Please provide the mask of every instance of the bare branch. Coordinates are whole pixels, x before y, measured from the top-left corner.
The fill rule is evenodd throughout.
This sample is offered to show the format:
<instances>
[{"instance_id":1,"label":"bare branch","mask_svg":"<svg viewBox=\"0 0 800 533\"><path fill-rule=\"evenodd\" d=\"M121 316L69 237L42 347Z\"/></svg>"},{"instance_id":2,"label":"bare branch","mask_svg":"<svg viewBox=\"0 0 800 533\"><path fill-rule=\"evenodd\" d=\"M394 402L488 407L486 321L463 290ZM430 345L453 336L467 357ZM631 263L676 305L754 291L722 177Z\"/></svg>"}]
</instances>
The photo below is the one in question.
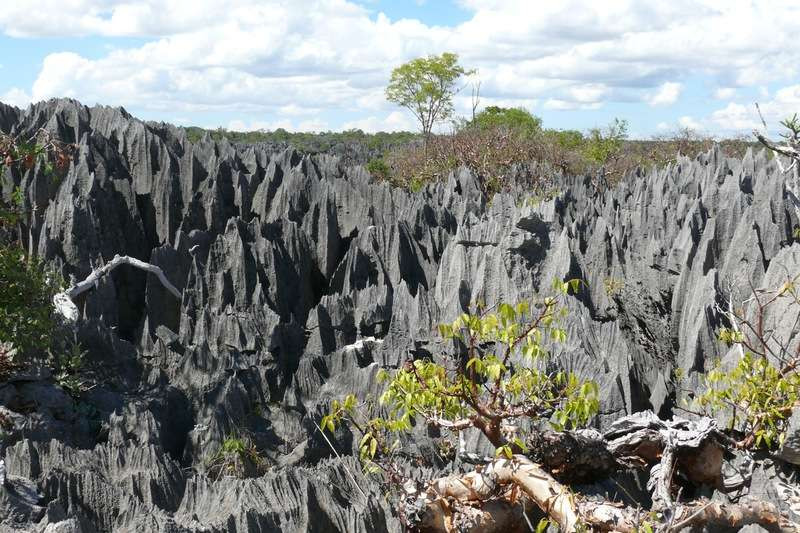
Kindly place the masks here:
<instances>
[{"instance_id":1,"label":"bare branch","mask_svg":"<svg viewBox=\"0 0 800 533\"><path fill-rule=\"evenodd\" d=\"M116 255L110 262L92 271L86 278L54 296L53 303L57 313L70 322L76 321L78 317L78 310L74 303L75 297L97 286L100 280L120 265L126 264L153 274L157 277L162 285L176 298L180 300L182 296L180 291L168 280L160 267L142 261L132 257Z\"/></svg>"}]
</instances>

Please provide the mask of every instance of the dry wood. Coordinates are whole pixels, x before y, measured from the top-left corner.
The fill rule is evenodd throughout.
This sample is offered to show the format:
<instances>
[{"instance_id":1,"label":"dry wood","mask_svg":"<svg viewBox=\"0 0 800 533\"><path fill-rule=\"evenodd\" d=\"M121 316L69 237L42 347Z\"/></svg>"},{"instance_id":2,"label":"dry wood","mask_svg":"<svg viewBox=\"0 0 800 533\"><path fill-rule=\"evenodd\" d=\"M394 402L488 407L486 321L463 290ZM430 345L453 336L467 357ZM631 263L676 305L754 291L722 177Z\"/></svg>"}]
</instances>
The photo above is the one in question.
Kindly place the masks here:
<instances>
[{"instance_id":1,"label":"dry wood","mask_svg":"<svg viewBox=\"0 0 800 533\"><path fill-rule=\"evenodd\" d=\"M677 418L667 422L660 420L652 413L644 412L618 420L604 436L592 431L544 434L532 446L541 465L522 455L492 460L470 473L445 477L432 481L421 491L413 490L408 494L421 503L422 515L414 526L421 531L435 532L470 531L524 531L524 505L533 502L564 532L573 532L585 526L595 531L638 532L646 520L653 529L669 533L691 526L708 525L711 530L741 527L750 524L757 524L770 531L800 532L797 525L788 521L774 505L762 501L744 500L735 504L704 500L682 501L680 489L676 491L673 482L679 472L682 478L698 484L725 486L721 470L723 448L714 422L708 418L692 422ZM562 481L581 480L580 470L599 466L605 476L624 466L644 467L655 463L648 485L653 492L655 518L645 511L614 502L585 499L573 494Z\"/></svg>"},{"instance_id":2,"label":"dry wood","mask_svg":"<svg viewBox=\"0 0 800 533\"><path fill-rule=\"evenodd\" d=\"M157 277L162 285L173 295L178 299L182 299L181 293L166 277L161 268L129 256L115 255L110 262L94 270L83 280L73 285L64 291L55 295L53 301L56 311L70 322L77 321L78 311L74 303L75 297L97 286L100 280L120 265L126 264L153 274Z\"/></svg>"},{"instance_id":3,"label":"dry wood","mask_svg":"<svg viewBox=\"0 0 800 533\"><path fill-rule=\"evenodd\" d=\"M509 530L513 525L505 513L520 517L521 510L515 507L525 504L517 497L507 505L498 505L499 497L510 492L501 490L510 486L516 486L536 504L565 533L577 532L583 524L597 531L639 532L645 518L640 509L629 508L614 502L576 499L568 487L560 483L538 465L519 454L510 459L497 459L481 470L459 476L454 475L434 480L427 487L425 515L417 526L423 531L449 533L456 530L456 516L460 507L493 523L502 524L505 529L487 528L481 530ZM686 503L671 503L673 516L665 531L679 531L686 527L707 525L712 529L739 528L753 523L773 532L799 532L798 526L788 521L772 503L756 500L745 500L737 504L732 504L699 500ZM484 502L488 509L481 509ZM658 482L664 482L665 475Z\"/></svg>"}]
</instances>

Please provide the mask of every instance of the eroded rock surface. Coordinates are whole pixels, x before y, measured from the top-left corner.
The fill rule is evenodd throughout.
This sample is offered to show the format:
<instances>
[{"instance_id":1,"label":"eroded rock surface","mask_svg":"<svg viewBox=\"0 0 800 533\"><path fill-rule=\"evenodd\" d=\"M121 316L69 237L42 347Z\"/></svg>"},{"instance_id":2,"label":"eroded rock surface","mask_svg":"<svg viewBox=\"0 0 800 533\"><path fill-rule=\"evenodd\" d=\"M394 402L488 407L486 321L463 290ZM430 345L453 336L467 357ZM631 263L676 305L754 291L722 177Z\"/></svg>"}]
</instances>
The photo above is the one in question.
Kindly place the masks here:
<instances>
[{"instance_id":1,"label":"eroded rock surface","mask_svg":"<svg viewBox=\"0 0 800 533\"><path fill-rule=\"evenodd\" d=\"M69 275L80 279L118 253L159 265L184 296L178 301L145 273L121 267L79 302L83 316L79 337L98 385L75 401L44 375L0 384L0 408L11 413L16 428L4 452L7 482L0 494L0 522L5 529L52 531L394 531L400 527L376 482L364 477L354 459L334 456L315 426L331 399L353 391L366 398L380 390L374 378L379 366L396 367L410 358L436 354L441 347L434 333L437 323L455 318L471 301L514 301L546 291L554 277L580 277L589 287L569 302L568 344L555 354L560 365L599 382L603 402L597 424L602 429L621 416L649 408L668 419L680 395L673 378L680 368L687 389L729 350L715 340L722 318L715 304L728 302L732 291L778 281L785 269L800 270L800 245L792 235L800 223L796 183L780 175L764 153L748 154L743 161L726 160L716 151L628 178L614 190L598 190L587 178L565 178L555 199L532 206L521 189L485 201L474 176L464 169L418 193L395 189L333 156L235 146L206 139L192 145L178 127L138 121L120 109L83 106L71 100L53 100L22 111L0 105L0 129L17 132L46 128L80 147L68 174L56 183L39 168L3 181L4 198L19 184L34 211L29 246ZM241 480L206 476L206 464L226 436L247 429L271 465L265 476ZM757 470L755 493L780 498L769 483L783 483L784 467ZM776 309L773 318L788 344L799 342L790 320ZM344 455L352 449L352 437L341 431L334 441ZM434 445L422 435L410 445L423 449ZM476 435L468 444L477 450L486 447Z\"/></svg>"}]
</instances>

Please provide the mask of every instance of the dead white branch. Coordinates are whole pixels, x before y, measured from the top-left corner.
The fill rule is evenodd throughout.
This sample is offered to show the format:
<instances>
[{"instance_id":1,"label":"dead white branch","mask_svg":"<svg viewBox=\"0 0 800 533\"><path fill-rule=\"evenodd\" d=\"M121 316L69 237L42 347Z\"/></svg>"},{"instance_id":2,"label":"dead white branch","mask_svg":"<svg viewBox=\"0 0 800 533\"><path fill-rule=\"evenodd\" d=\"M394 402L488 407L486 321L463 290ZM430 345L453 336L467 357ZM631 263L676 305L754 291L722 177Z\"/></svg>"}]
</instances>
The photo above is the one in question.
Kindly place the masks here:
<instances>
[{"instance_id":1,"label":"dead white branch","mask_svg":"<svg viewBox=\"0 0 800 533\"><path fill-rule=\"evenodd\" d=\"M539 466L521 455L515 455L512 460L504 459L497 459L484 468L461 476L455 475L434 480L428 486L426 497L426 516L422 519L423 526L436 528L435 524L445 524L449 522L445 515L448 509L447 498L462 501L484 501L491 497L499 486L513 484L517 486L526 494L566 532L574 531L578 522L578 516L571 491L556 480Z\"/></svg>"},{"instance_id":2,"label":"dead white branch","mask_svg":"<svg viewBox=\"0 0 800 533\"><path fill-rule=\"evenodd\" d=\"M776 154L775 159L781 173L785 173L791 170L795 169L795 178L797 178L797 169L800 168L800 142L798 142L797 130L795 128L794 135L786 135L787 142L783 144L779 144L775 143L768 138L768 130L766 122L761 112L760 106L756 103L756 107L764 129L764 133L754 130L753 133L759 142L767 148ZM780 155L784 156L790 159L791 164L785 169L780 159Z\"/></svg>"},{"instance_id":3,"label":"dead white branch","mask_svg":"<svg viewBox=\"0 0 800 533\"><path fill-rule=\"evenodd\" d=\"M83 280L54 296L53 301L56 311L68 321L73 322L78 319L78 311L73 299L86 291L97 287L100 280L120 265L129 265L155 275L163 286L173 295L180 300L182 296L180 292L166 277L161 268L129 256L115 255L113 259L101 267L94 270Z\"/></svg>"}]
</instances>

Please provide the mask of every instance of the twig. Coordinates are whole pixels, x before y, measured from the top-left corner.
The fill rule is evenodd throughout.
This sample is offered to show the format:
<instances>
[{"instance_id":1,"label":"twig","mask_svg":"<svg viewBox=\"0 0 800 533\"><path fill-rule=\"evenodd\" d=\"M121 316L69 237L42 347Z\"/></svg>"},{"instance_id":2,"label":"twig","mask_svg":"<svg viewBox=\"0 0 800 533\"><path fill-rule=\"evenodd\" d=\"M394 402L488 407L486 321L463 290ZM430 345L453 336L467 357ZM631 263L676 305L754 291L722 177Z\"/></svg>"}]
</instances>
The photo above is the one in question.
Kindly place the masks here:
<instances>
[{"instance_id":1,"label":"twig","mask_svg":"<svg viewBox=\"0 0 800 533\"><path fill-rule=\"evenodd\" d=\"M713 502L709 502L694 513L688 517L677 524L675 524L668 529L667 533L671 531L679 531L691 523L693 519L703 513Z\"/></svg>"},{"instance_id":2,"label":"twig","mask_svg":"<svg viewBox=\"0 0 800 533\"><path fill-rule=\"evenodd\" d=\"M320 427L315 420L312 419L312 422L323 437L326 442L338 459L342 460L341 456L332 444L324 432ZM345 469L353 484L359 491L365 499L369 499L366 494L361 487L357 482L354 476L347 465L342 461L341 463Z\"/></svg>"}]
</instances>

